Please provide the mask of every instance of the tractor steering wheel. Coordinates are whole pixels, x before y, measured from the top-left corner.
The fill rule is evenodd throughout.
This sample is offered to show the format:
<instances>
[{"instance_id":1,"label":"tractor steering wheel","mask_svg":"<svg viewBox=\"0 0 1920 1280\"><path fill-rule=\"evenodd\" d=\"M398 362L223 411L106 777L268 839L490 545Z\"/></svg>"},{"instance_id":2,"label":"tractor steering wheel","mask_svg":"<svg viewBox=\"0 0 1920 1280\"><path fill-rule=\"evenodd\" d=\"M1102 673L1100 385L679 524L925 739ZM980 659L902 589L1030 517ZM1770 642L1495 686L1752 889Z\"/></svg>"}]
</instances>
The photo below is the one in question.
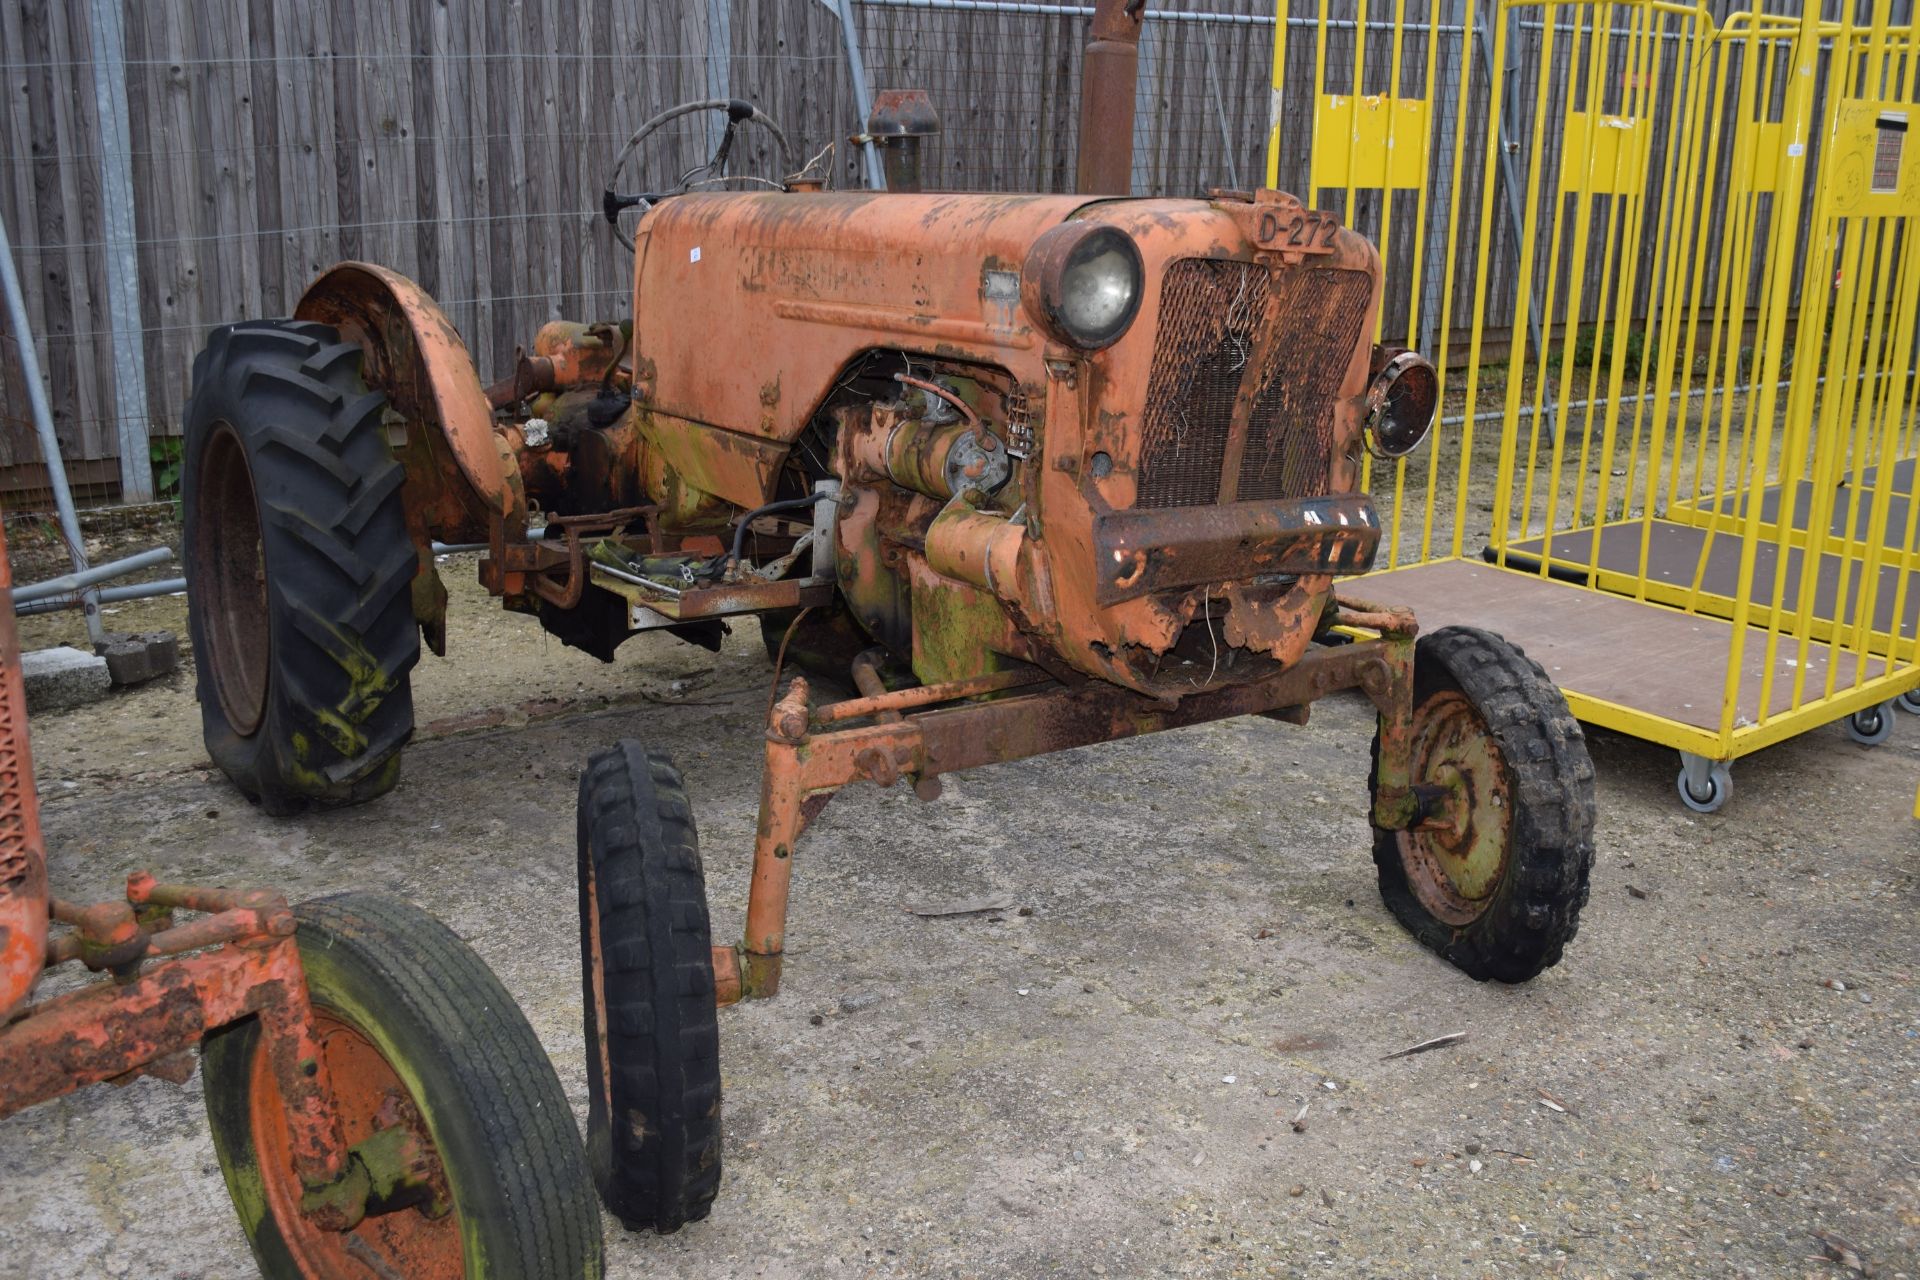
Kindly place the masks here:
<instances>
[{"instance_id":1,"label":"tractor steering wheel","mask_svg":"<svg viewBox=\"0 0 1920 1280\"><path fill-rule=\"evenodd\" d=\"M751 103L742 100L712 99L679 104L649 119L628 139L619 153L603 196L602 211L608 223L618 231L620 213L631 208L645 209L663 199L702 186L736 183L750 183L783 190L783 183L752 175L728 175L725 171L739 126L750 123L767 129L775 139L784 173L791 165L788 141L778 124ZM721 111L728 117L725 129L712 157L682 174L673 188L630 195L617 194L616 188L626 163L646 139L672 120L701 111ZM617 239L631 250L631 236L618 234Z\"/></svg>"}]
</instances>

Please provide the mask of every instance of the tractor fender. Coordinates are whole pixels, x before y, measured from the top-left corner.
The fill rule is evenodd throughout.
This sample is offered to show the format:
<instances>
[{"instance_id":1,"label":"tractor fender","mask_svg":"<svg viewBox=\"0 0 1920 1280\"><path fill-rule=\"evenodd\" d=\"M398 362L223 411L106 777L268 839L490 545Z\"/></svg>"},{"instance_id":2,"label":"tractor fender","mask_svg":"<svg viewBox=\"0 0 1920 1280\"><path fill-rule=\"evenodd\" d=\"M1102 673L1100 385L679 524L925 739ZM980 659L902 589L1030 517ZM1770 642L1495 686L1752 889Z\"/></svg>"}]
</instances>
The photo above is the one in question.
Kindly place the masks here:
<instances>
[{"instance_id":1,"label":"tractor fender","mask_svg":"<svg viewBox=\"0 0 1920 1280\"><path fill-rule=\"evenodd\" d=\"M492 410L469 353L456 328L429 294L410 278L378 265L346 261L326 271L309 285L295 308L295 318L335 326L345 340L357 342L364 351L363 375L369 386L384 392L391 407L409 422L430 428L413 434L401 454L411 492L408 504L434 534L447 541L488 541L497 522L511 538L525 531L525 497L506 474L492 422Z\"/></svg>"}]
</instances>

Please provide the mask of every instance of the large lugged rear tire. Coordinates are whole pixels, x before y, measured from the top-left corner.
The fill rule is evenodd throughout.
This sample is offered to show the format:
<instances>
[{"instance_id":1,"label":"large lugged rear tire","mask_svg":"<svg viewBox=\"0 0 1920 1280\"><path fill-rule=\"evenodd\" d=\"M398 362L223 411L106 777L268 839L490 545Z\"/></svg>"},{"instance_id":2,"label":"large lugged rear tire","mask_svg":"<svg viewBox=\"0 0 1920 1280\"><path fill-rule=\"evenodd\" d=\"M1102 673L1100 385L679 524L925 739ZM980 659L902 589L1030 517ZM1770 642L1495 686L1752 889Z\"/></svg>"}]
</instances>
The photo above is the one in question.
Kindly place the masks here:
<instances>
[{"instance_id":1,"label":"large lugged rear tire","mask_svg":"<svg viewBox=\"0 0 1920 1280\"><path fill-rule=\"evenodd\" d=\"M368 390L360 375L361 351L327 326L297 321L260 321L220 327L195 361L192 396L185 411L184 530L190 625L205 740L210 756L240 789L274 815L368 800L390 790L398 780L399 754L414 729L409 673L419 657L419 635L409 591L419 561L407 530L401 486L404 475L384 437L383 395Z\"/></svg>"},{"instance_id":2,"label":"large lugged rear tire","mask_svg":"<svg viewBox=\"0 0 1920 1280\"><path fill-rule=\"evenodd\" d=\"M1419 941L1476 979L1522 982L1559 962L1588 896L1595 812L1594 771L1581 730L1556 685L1522 651L1495 634L1469 627L1447 627L1419 638L1416 649L1413 700L1413 782L1449 786L1461 797L1455 829L1406 832L1375 828L1374 853L1382 896L1389 909ZM1380 742L1376 734L1373 757L1377 776Z\"/></svg>"},{"instance_id":3,"label":"large lugged rear tire","mask_svg":"<svg viewBox=\"0 0 1920 1280\"><path fill-rule=\"evenodd\" d=\"M709 919L695 826L680 773L665 755L625 741L592 757L581 779L578 810L579 891L589 1089L588 1162L604 1203L629 1229L668 1232L707 1216L718 1189L721 1171L721 1080Z\"/></svg>"},{"instance_id":4,"label":"large lugged rear tire","mask_svg":"<svg viewBox=\"0 0 1920 1280\"><path fill-rule=\"evenodd\" d=\"M441 922L402 901L354 892L296 906L297 940L320 1043L348 1144L364 1143L378 1130L404 1125L427 1151L435 1199L370 1214L346 1234L319 1229L298 1211L301 1186L293 1170L285 1111L257 1018L238 1022L208 1035L203 1053L205 1093L215 1152L263 1275L323 1280L346 1276L462 1277L466 1280L593 1280L603 1268L600 1224L573 1116L551 1062L516 1004L484 963Z\"/></svg>"}]
</instances>

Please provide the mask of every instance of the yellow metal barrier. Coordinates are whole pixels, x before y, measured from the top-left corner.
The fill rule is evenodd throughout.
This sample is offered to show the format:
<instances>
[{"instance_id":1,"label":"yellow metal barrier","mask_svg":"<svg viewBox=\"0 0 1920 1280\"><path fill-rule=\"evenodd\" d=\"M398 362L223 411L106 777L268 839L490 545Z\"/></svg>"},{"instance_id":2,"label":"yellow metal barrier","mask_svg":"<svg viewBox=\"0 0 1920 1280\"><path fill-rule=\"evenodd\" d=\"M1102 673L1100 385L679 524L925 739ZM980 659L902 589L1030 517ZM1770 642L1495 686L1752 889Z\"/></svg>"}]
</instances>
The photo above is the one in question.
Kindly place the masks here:
<instances>
[{"instance_id":1,"label":"yellow metal barrier","mask_svg":"<svg viewBox=\"0 0 1920 1280\"><path fill-rule=\"evenodd\" d=\"M1662 0L1390 0L1339 14L1280 1L1268 181L1307 185L1309 199L1377 238L1387 267L1380 340L1425 346L1443 370L1442 418L1424 454L1368 476L1388 531L1369 597L1416 606L1426 627L1466 621L1505 632L1545 664L1581 718L1680 749L1682 799L1706 810L1726 801L1734 758L1841 717L1862 742L1885 738L1898 697L1920 686L1920 594L1908 582L1919 562L1915 361L1920 269L1910 248L1920 215L1920 39L1890 21L1891 0L1864 0L1858 22L1740 13L1717 25L1707 7ZM1308 156L1299 156L1281 126L1301 106L1312 111Z\"/></svg>"}]
</instances>

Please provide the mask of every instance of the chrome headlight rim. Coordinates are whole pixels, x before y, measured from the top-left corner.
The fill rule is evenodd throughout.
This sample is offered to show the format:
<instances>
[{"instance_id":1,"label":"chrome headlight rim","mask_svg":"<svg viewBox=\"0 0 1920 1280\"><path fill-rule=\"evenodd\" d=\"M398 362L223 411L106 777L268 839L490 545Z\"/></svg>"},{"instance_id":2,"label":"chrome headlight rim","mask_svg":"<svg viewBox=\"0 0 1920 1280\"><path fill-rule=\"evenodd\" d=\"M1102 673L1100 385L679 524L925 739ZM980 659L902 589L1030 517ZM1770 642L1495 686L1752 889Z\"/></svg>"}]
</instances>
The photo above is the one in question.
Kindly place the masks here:
<instances>
[{"instance_id":1,"label":"chrome headlight rim","mask_svg":"<svg viewBox=\"0 0 1920 1280\"><path fill-rule=\"evenodd\" d=\"M1128 332L1138 315L1145 286L1144 258L1132 236L1119 227L1104 223L1075 221L1052 228L1037 239L1022 268L1022 293L1026 308L1051 337L1083 351L1098 351L1113 345ZM1123 306L1097 328L1078 321L1072 313L1071 291L1077 274L1101 269L1101 260L1115 254L1129 287Z\"/></svg>"},{"instance_id":2,"label":"chrome headlight rim","mask_svg":"<svg viewBox=\"0 0 1920 1280\"><path fill-rule=\"evenodd\" d=\"M1438 417L1438 371L1427 357L1404 349L1375 364L1376 370L1366 393L1365 441L1367 449L1377 460L1392 461L1411 456L1428 437Z\"/></svg>"}]
</instances>

